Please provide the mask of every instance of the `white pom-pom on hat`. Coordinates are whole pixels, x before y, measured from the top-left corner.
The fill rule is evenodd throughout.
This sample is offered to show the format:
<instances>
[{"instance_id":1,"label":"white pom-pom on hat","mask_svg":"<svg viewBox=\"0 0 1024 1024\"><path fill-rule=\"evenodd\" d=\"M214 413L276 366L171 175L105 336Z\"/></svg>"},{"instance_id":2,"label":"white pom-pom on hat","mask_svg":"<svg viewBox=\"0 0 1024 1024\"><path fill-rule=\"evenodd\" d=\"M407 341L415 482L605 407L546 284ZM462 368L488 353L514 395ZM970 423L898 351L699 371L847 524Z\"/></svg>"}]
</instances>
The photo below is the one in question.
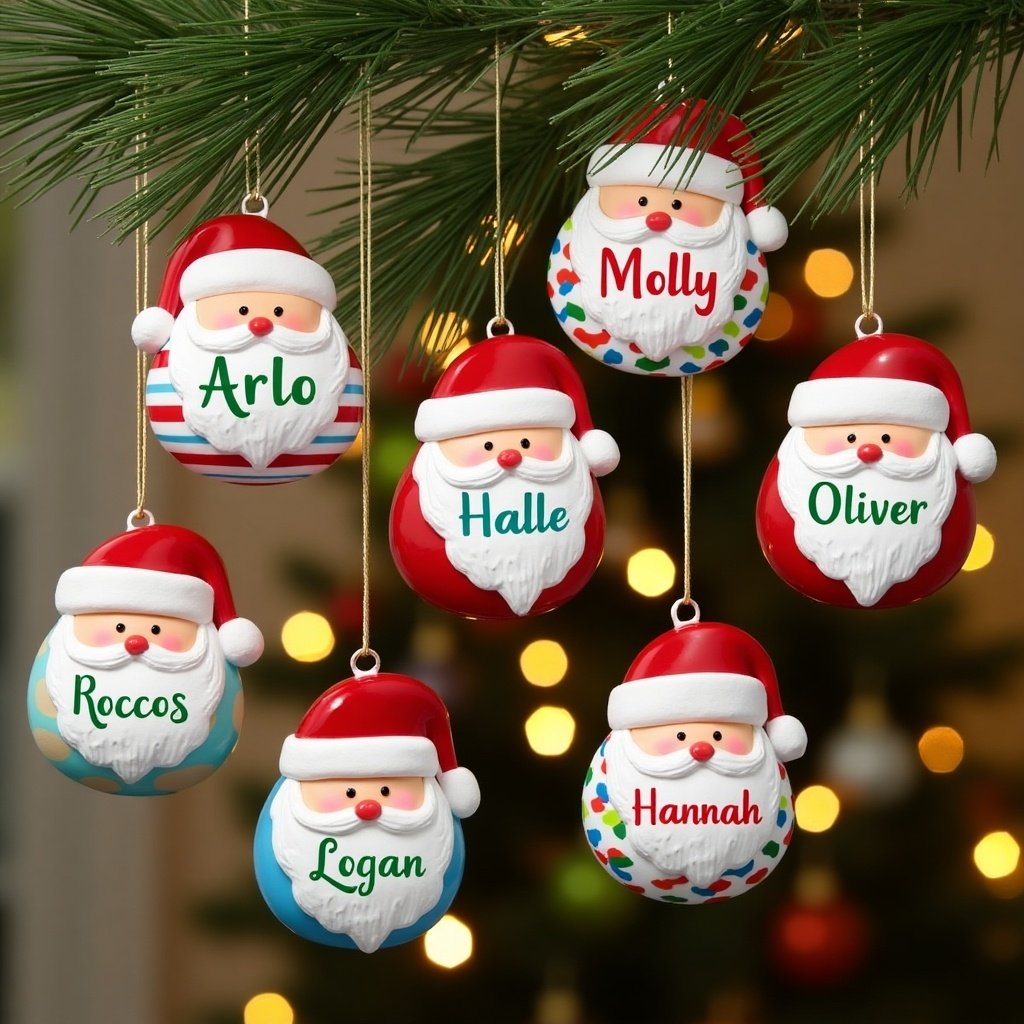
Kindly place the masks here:
<instances>
[{"instance_id":1,"label":"white pom-pom on hat","mask_svg":"<svg viewBox=\"0 0 1024 1024\"><path fill-rule=\"evenodd\" d=\"M770 252L779 249L784 245L788 238L788 225L785 217L778 208L771 206L759 206L750 210L747 214L747 222L751 240L761 251Z\"/></svg>"},{"instance_id":2,"label":"white pom-pom on hat","mask_svg":"<svg viewBox=\"0 0 1024 1024\"><path fill-rule=\"evenodd\" d=\"M613 471L620 462L620 453L619 448L613 437L606 431L599 429L592 429L585 432L579 439L580 448L594 476L601 477Z\"/></svg>"},{"instance_id":3,"label":"white pom-pom on hat","mask_svg":"<svg viewBox=\"0 0 1024 1024\"><path fill-rule=\"evenodd\" d=\"M132 339L137 348L144 353L151 355L159 351L169 339L175 318L165 309L159 306L153 306L142 310L134 319L131 330Z\"/></svg>"},{"instance_id":4,"label":"white pom-pom on hat","mask_svg":"<svg viewBox=\"0 0 1024 1024\"><path fill-rule=\"evenodd\" d=\"M765 727L768 738L779 760L785 762L799 758L805 753L807 745L807 736L805 728L799 720L789 715L781 715L769 720Z\"/></svg>"},{"instance_id":5,"label":"white pom-pom on hat","mask_svg":"<svg viewBox=\"0 0 1024 1024\"><path fill-rule=\"evenodd\" d=\"M218 628L218 637L222 652L227 660L238 667L246 667L255 663L261 656L264 650L264 638L258 627L250 620L240 617L236 617L225 622Z\"/></svg>"},{"instance_id":6,"label":"white pom-pom on hat","mask_svg":"<svg viewBox=\"0 0 1024 1024\"><path fill-rule=\"evenodd\" d=\"M993 474L997 464L997 456L994 446L988 437L979 433L966 433L957 438L953 445L959 470L967 481L974 483L986 480Z\"/></svg>"}]
</instances>

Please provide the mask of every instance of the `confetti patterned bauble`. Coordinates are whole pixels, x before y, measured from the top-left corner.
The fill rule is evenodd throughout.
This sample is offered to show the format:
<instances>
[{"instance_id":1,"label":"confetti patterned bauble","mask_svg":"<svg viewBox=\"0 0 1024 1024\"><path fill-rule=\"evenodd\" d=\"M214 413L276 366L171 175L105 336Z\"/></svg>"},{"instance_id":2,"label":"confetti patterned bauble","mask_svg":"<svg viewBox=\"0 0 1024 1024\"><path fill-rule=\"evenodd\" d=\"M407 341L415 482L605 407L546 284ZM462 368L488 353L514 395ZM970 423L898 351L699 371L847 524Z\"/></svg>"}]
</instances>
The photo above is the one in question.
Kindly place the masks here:
<instances>
[{"instance_id":1,"label":"confetti patterned bauble","mask_svg":"<svg viewBox=\"0 0 1024 1024\"><path fill-rule=\"evenodd\" d=\"M28 679L28 721L39 751L63 774L91 788L116 795L155 796L170 794L201 781L223 763L236 745L242 718L243 699L237 667L254 663L263 651L263 639L255 624L236 615L223 564L210 544L195 533L177 526L149 525L116 536L96 549L78 566L63 572L55 594L61 618L41 646Z\"/></svg>"},{"instance_id":2,"label":"confetti patterned bauble","mask_svg":"<svg viewBox=\"0 0 1024 1024\"><path fill-rule=\"evenodd\" d=\"M829 356L793 393L789 408L790 430L764 476L757 504L757 529L761 547L773 569L786 583L815 600L846 607L883 608L909 604L938 590L957 574L970 550L976 526L972 483L987 479L995 469L996 453L988 437L971 431L962 384L954 366L940 350L914 337L883 333L856 340Z\"/></svg>"},{"instance_id":3,"label":"confetti patterned bauble","mask_svg":"<svg viewBox=\"0 0 1024 1024\"><path fill-rule=\"evenodd\" d=\"M220 216L201 225L174 252L166 270L158 306L142 310L131 327L134 342L141 350L154 355L146 386L147 413L157 439L179 462L198 473L237 484L277 484L301 479L325 470L351 446L359 430L363 404L361 368L332 312L337 299L331 278L287 232L257 214Z\"/></svg>"},{"instance_id":4,"label":"confetti patterned bauble","mask_svg":"<svg viewBox=\"0 0 1024 1024\"><path fill-rule=\"evenodd\" d=\"M713 369L733 358L749 343L762 317L769 291L764 252L782 247L789 232L783 214L758 199L764 184L749 134L738 118L716 116L700 100L682 104L658 122L663 106L595 151L588 165L586 193L559 232L550 252L547 292L562 329L578 347L606 365L632 373L683 377ZM699 148L679 144L701 129L709 117L715 121L714 135Z\"/></svg>"},{"instance_id":5,"label":"confetti patterned bauble","mask_svg":"<svg viewBox=\"0 0 1024 1024\"><path fill-rule=\"evenodd\" d=\"M594 572L603 552L604 510L595 477L610 472L618 463L618 447L608 433L593 428L581 380L563 353L540 339L515 334L487 339L471 347L446 369L429 399L419 405L414 431L422 444L400 480L392 506L390 524L391 549L401 575L420 596L447 611L476 618L511 618L548 612L576 595Z\"/></svg>"},{"instance_id":6,"label":"confetti patterned bauble","mask_svg":"<svg viewBox=\"0 0 1024 1024\"><path fill-rule=\"evenodd\" d=\"M636 657L623 682L612 690L607 708L611 733L596 751L585 779L582 808L584 832L594 855L611 877L631 891L664 903L695 904L727 900L750 890L775 868L790 843L793 827L791 787L784 762L801 756L807 743L802 724L783 713L774 669L766 652L749 635L731 626L694 620L656 638Z\"/></svg>"},{"instance_id":7,"label":"confetti patterned bauble","mask_svg":"<svg viewBox=\"0 0 1024 1024\"><path fill-rule=\"evenodd\" d=\"M285 739L280 760L281 777L272 789L259 818L254 843L254 866L259 889L274 915L293 932L310 941L369 953L415 939L438 921L452 903L462 878L465 855L460 819L472 815L480 802L476 778L456 761L447 709L433 690L409 676L374 671L338 683L315 700L294 734Z\"/></svg>"}]
</instances>

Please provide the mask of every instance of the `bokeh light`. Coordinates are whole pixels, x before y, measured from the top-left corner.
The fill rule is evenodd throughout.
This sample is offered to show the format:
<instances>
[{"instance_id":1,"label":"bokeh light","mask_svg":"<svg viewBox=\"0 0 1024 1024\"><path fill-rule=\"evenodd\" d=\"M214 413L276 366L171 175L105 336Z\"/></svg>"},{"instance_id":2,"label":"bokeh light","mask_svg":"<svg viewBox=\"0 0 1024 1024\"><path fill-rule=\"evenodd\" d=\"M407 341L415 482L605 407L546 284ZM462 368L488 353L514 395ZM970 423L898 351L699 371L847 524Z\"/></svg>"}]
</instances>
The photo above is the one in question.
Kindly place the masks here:
<instances>
[{"instance_id":1,"label":"bokeh light","mask_svg":"<svg viewBox=\"0 0 1024 1024\"><path fill-rule=\"evenodd\" d=\"M627 580L630 587L639 594L649 597L659 596L671 589L675 582L676 568L671 558L664 550L656 548L647 548L636 552L629 559L627 565Z\"/></svg>"},{"instance_id":2,"label":"bokeh light","mask_svg":"<svg viewBox=\"0 0 1024 1024\"><path fill-rule=\"evenodd\" d=\"M558 47L564 47L570 45L572 42L584 40L587 36L581 25L577 25L567 29L553 31L543 34L544 41L550 45Z\"/></svg>"},{"instance_id":3,"label":"bokeh light","mask_svg":"<svg viewBox=\"0 0 1024 1024\"><path fill-rule=\"evenodd\" d=\"M465 963L473 954L473 935L469 927L453 915L447 914L424 934L424 952L429 960L439 966L450 969Z\"/></svg>"},{"instance_id":4,"label":"bokeh light","mask_svg":"<svg viewBox=\"0 0 1024 1024\"><path fill-rule=\"evenodd\" d=\"M998 831L987 834L974 847L973 856L975 864L981 874L990 879L998 879L1008 876L1016 870L1020 857L1020 848L1018 842L1007 831Z\"/></svg>"},{"instance_id":5,"label":"bokeh light","mask_svg":"<svg viewBox=\"0 0 1024 1024\"><path fill-rule=\"evenodd\" d=\"M442 351L446 353L446 366L451 347L464 343L468 347L466 336L470 327L469 320L452 311L445 312L433 311L425 317L419 335L420 345L427 354L434 355Z\"/></svg>"},{"instance_id":6,"label":"bokeh light","mask_svg":"<svg viewBox=\"0 0 1024 1024\"><path fill-rule=\"evenodd\" d=\"M975 571L988 565L992 560L994 553L994 538L992 534L985 526L978 523L971 549L962 567L964 571Z\"/></svg>"},{"instance_id":7,"label":"bokeh light","mask_svg":"<svg viewBox=\"0 0 1024 1024\"><path fill-rule=\"evenodd\" d=\"M771 292L755 335L759 340L770 341L776 340L787 334L794 324L794 311L791 303L784 295L778 292Z\"/></svg>"},{"instance_id":8,"label":"bokeh light","mask_svg":"<svg viewBox=\"0 0 1024 1024\"><path fill-rule=\"evenodd\" d=\"M797 825L804 831L815 832L824 832L833 826L838 817L840 809L840 802L836 793L827 786L813 785L806 788L796 795L794 802L794 811Z\"/></svg>"},{"instance_id":9,"label":"bokeh light","mask_svg":"<svg viewBox=\"0 0 1024 1024\"><path fill-rule=\"evenodd\" d=\"M281 641L286 653L295 660L310 663L322 660L331 653L335 645L335 638L331 625L325 617L317 613L309 611L301 611L291 616L284 624L281 631Z\"/></svg>"},{"instance_id":10,"label":"bokeh light","mask_svg":"<svg viewBox=\"0 0 1024 1024\"><path fill-rule=\"evenodd\" d=\"M528 744L535 753L542 756L558 756L564 754L571 746L575 732L575 720L569 711L564 708L555 706L541 706L530 715L524 726Z\"/></svg>"},{"instance_id":11,"label":"bokeh light","mask_svg":"<svg viewBox=\"0 0 1024 1024\"><path fill-rule=\"evenodd\" d=\"M519 662L521 671L525 679L532 685L543 687L553 686L561 682L568 670L568 659L565 650L557 641L542 639L531 642L521 652Z\"/></svg>"},{"instance_id":12,"label":"bokeh light","mask_svg":"<svg viewBox=\"0 0 1024 1024\"><path fill-rule=\"evenodd\" d=\"M295 1017L293 1009L287 1000L281 994L266 992L252 997L245 1005L243 1015L244 1024L293 1024Z\"/></svg>"},{"instance_id":13,"label":"bokeh light","mask_svg":"<svg viewBox=\"0 0 1024 1024\"><path fill-rule=\"evenodd\" d=\"M852 285L854 277L854 268L849 258L839 250L827 248L813 250L807 258L804 268L804 279L809 288L818 296L824 298L834 298L845 294Z\"/></svg>"},{"instance_id":14,"label":"bokeh light","mask_svg":"<svg viewBox=\"0 0 1024 1024\"><path fill-rule=\"evenodd\" d=\"M926 730L921 736L918 742L918 753L926 768L933 773L948 773L953 771L961 764L964 754L964 741L956 730L947 726L936 726Z\"/></svg>"}]
</instances>

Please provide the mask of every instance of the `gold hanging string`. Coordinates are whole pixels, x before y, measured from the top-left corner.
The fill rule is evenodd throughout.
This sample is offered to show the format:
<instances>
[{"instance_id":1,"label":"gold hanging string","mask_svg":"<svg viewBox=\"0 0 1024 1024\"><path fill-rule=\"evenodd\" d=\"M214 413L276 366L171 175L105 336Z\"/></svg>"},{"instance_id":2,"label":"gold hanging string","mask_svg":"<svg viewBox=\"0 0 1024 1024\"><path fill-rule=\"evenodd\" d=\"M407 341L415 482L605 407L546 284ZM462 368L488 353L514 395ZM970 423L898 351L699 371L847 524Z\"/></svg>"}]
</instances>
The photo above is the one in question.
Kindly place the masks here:
<instances>
[{"instance_id":1,"label":"gold hanging string","mask_svg":"<svg viewBox=\"0 0 1024 1024\"><path fill-rule=\"evenodd\" d=\"M360 359L363 374L364 402L362 428L361 473L362 503L362 566L363 582L362 605L362 646L353 658L371 657L380 662L369 643L370 601L370 459L371 437L371 380L370 353L372 290L372 109L369 90L365 89L360 99L358 137L360 237L359 254L360 297Z\"/></svg>"},{"instance_id":2,"label":"gold hanging string","mask_svg":"<svg viewBox=\"0 0 1024 1024\"><path fill-rule=\"evenodd\" d=\"M494 49L495 99L495 208L494 257L494 294L495 316L493 323L504 326L507 322L505 315L505 274L503 216L502 207L501 116L502 91L501 80L501 50L499 41L496 37Z\"/></svg>"},{"instance_id":3,"label":"gold hanging string","mask_svg":"<svg viewBox=\"0 0 1024 1024\"><path fill-rule=\"evenodd\" d=\"M145 506L147 467L146 393L147 363L146 354L140 350L136 355L136 506L131 518L132 522L145 519ZM147 307L149 290L149 223L147 218L134 232L135 286L135 304L137 314ZM148 172L144 170L133 179L136 198L148 188ZM141 131L136 135L135 152L138 158L145 151L145 131ZM140 112L138 119L144 118Z\"/></svg>"},{"instance_id":4,"label":"gold hanging string","mask_svg":"<svg viewBox=\"0 0 1024 1024\"><path fill-rule=\"evenodd\" d=\"M681 395L681 429L683 452L683 595L681 600L684 605L692 605L691 584L691 493L692 471L692 432L693 376L688 374L682 378Z\"/></svg>"},{"instance_id":5,"label":"gold hanging string","mask_svg":"<svg viewBox=\"0 0 1024 1024\"><path fill-rule=\"evenodd\" d=\"M253 137L246 136L244 148L245 186L246 192L242 207L248 212L250 205L259 204L263 199L261 188L261 168L260 135L261 130L258 126ZM250 31L250 9L249 0L243 0L244 14L243 31L247 41ZM249 108L249 97L247 92L244 98L246 114ZM244 55L248 59L249 52L247 47ZM248 78L247 65L243 73Z\"/></svg>"},{"instance_id":6,"label":"gold hanging string","mask_svg":"<svg viewBox=\"0 0 1024 1024\"><path fill-rule=\"evenodd\" d=\"M861 315L856 322L857 333L862 334L862 326L866 320L875 320L875 332L882 330L882 323L874 308L875 274L875 205L876 191L874 119L872 107L873 101L869 98L865 109L861 110L858 119L859 127L868 122L869 141L865 166L865 145L861 145L858 149L860 178L858 192L859 215ZM863 7L858 3L858 40L863 30ZM870 87L871 71L867 68L866 75ZM861 57L865 55L861 43Z\"/></svg>"}]
</instances>

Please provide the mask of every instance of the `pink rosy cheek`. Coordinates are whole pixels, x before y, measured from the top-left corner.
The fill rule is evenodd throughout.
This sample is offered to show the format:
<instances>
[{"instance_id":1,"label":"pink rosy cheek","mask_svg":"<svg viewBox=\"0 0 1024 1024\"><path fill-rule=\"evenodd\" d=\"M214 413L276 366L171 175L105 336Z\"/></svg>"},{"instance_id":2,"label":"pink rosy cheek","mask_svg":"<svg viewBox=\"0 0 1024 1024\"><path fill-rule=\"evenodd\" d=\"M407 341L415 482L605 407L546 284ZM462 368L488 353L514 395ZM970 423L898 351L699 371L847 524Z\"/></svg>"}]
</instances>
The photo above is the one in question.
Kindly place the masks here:
<instances>
[{"instance_id":1,"label":"pink rosy cheek","mask_svg":"<svg viewBox=\"0 0 1024 1024\"><path fill-rule=\"evenodd\" d=\"M684 208L679 211L673 211L674 218L688 224L699 227L706 226L704 219L700 212L691 208Z\"/></svg>"},{"instance_id":2,"label":"pink rosy cheek","mask_svg":"<svg viewBox=\"0 0 1024 1024\"><path fill-rule=\"evenodd\" d=\"M276 321L280 325L292 330L305 333L309 333L310 329L301 315L295 314L288 315L287 313Z\"/></svg>"},{"instance_id":3,"label":"pink rosy cheek","mask_svg":"<svg viewBox=\"0 0 1024 1024\"><path fill-rule=\"evenodd\" d=\"M544 461L550 461L554 459L553 450L550 445L533 443L530 448L528 453L530 457Z\"/></svg>"},{"instance_id":4,"label":"pink rosy cheek","mask_svg":"<svg viewBox=\"0 0 1024 1024\"><path fill-rule=\"evenodd\" d=\"M410 810L415 808L417 802L415 796L410 792L402 790L392 790L390 801L392 807L403 810Z\"/></svg>"},{"instance_id":5,"label":"pink rosy cheek","mask_svg":"<svg viewBox=\"0 0 1024 1024\"><path fill-rule=\"evenodd\" d=\"M825 444L825 454L834 454L845 449L847 447L847 443L843 440L834 439L836 440L828 440Z\"/></svg>"},{"instance_id":6,"label":"pink rosy cheek","mask_svg":"<svg viewBox=\"0 0 1024 1024\"><path fill-rule=\"evenodd\" d=\"M335 812L347 808L351 802L343 792L333 792L320 796L316 803L316 810L325 813Z\"/></svg>"},{"instance_id":7,"label":"pink rosy cheek","mask_svg":"<svg viewBox=\"0 0 1024 1024\"><path fill-rule=\"evenodd\" d=\"M896 454L905 457L913 457L915 454L913 446L909 441L897 439L889 445L889 449Z\"/></svg>"},{"instance_id":8,"label":"pink rosy cheek","mask_svg":"<svg viewBox=\"0 0 1024 1024\"><path fill-rule=\"evenodd\" d=\"M657 754L662 755L675 752L679 747L679 742L673 735L658 739L653 746Z\"/></svg>"},{"instance_id":9,"label":"pink rosy cheek","mask_svg":"<svg viewBox=\"0 0 1024 1024\"><path fill-rule=\"evenodd\" d=\"M185 648L182 639L177 636L169 634L163 634L154 638L154 642L162 648L172 652L182 652Z\"/></svg>"},{"instance_id":10,"label":"pink rosy cheek","mask_svg":"<svg viewBox=\"0 0 1024 1024\"><path fill-rule=\"evenodd\" d=\"M642 214L643 210L634 202L622 202L615 206L614 210L611 216L618 219L625 219L635 217Z\"/></svg>"},{"instance_id":11,"label":"pink rosy cheek","mask_svg":"<svg viewBox=\"0 0 1024 1024\"><path fill-rule=\"evenodd\" d=\"M99 628L88 633L83 637L83 641L90 646L102 647L109 646L120 642L122 638L111 629Z\"/></svg>"},{"instance_id":12,"label":"pink rosy cheek","mask_svg":"<svg viewBox=\"0 0 1024 1024\"><path fill-rule=\"evenodd\" d=\"M723 749L730 753L738 755L746 753L745 745L742 739L735 737L729 737L724 740L721 745Z\"/></svg>"},{"instance_id":13,"label":"pink rosy cheek","mask_svg":"<svg viewBox=\"0 0 1024 1024\"><path fill-rule=\"evenodd\" d=\"M213 323L213 329L223 329L233 327L242 322L245 319L236 313L225 312L216 314Z\"/></svg>"}]
</instances>

